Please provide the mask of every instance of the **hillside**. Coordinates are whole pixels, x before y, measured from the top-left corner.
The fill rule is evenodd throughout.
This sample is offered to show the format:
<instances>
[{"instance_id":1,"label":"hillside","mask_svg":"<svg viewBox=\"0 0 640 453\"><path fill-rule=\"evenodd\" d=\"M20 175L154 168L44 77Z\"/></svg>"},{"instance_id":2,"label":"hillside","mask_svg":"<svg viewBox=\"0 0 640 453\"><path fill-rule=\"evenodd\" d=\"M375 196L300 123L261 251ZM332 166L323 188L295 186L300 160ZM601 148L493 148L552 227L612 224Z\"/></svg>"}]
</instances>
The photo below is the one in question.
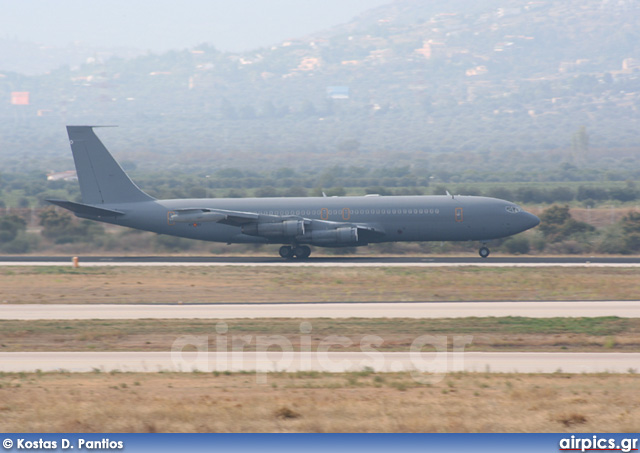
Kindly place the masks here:
<instances>
[{"instance_id":1,"label":"hillside","mask_svg":"<svg viewBox=\"0 0 640 453\"><path fill-rule=\"evenodd\" d=\"M6 170L41 169L45 165L71 165L63 124L120 124L120 130L101 132L108 144L134 161L150 160L159 168L199 169L209 166L293 166L324 166L348 162L383 166L387 161L434 167L440 154L486 155L499 165L501 153L516 151L523 156L549 155L582 166L610 166L613 170L637 167L637 136L640 101L640 0L551 0L529 1L503 0L399 0L390 5L367 12L350 23L309 36L245 54L225 54L208 45L157 55L151 54L127 60L93 58L77 68L64 67L43 76L26 76L0 70L0 160ZM13 91L30 92L29 105L10 105ZM468 169L467 159L460 159L460 168Z\"/></svg>"}]
</instances>

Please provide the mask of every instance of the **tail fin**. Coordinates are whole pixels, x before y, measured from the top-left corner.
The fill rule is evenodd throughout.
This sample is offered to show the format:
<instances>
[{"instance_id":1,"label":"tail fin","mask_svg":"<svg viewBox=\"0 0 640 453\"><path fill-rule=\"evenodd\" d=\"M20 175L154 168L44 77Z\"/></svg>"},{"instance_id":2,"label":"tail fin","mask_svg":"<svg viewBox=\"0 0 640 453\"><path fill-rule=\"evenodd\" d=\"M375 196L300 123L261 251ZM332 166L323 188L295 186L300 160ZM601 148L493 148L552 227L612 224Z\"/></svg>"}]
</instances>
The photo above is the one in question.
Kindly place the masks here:
<instances>
[{"instance_id":1,"label":"tail fin","mask_svg":"<svg viewBox=\"0 0 640 453\"><path fill-rule=\"evenodd\" d=\"M70 141L80 187L83 202L87 204L97 204L148 201L154 199L137 187L111 155L93 131L93 126L67 126L67 130Z\"/></svg>"}]
</instances>

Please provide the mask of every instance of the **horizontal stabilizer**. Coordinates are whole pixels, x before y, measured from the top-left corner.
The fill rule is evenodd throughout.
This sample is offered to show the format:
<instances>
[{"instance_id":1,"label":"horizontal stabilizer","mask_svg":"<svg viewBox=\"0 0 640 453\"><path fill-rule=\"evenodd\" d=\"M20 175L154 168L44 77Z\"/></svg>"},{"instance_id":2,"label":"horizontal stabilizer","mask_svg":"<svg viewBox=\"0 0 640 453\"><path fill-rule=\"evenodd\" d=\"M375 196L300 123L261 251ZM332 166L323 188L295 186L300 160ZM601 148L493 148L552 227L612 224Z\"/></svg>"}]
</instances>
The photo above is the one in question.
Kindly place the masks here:
<instances>
[{"instance_id":1,"label":"horizontal stabilizer","mask_svg":"<svg viewBox=\"0 0 640 453\"><path fill-rule=\"evenodd\" d=\"M124 215L124 212L108 209L88 205L64 200L48 199L46 201L64 208L67 209L80 216L103 217L112 217Z\"/></svg>"}]
</instances>

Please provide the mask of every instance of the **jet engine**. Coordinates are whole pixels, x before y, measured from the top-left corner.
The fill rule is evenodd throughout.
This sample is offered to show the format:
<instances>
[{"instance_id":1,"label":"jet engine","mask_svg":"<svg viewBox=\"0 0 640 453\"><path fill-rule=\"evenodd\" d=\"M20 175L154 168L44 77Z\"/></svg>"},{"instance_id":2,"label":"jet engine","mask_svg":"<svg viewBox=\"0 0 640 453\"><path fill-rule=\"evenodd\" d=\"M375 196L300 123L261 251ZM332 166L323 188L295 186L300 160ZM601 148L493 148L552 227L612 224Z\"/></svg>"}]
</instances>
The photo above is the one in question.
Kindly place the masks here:
<instances>
[{"instance_id":1,"label":"jet engine","mask_svg":"<svg viewBox=\"0 0 640 453\"><path fill-rule=\"evenodd\" d=\"M357 227L343 227L335 229L313 230L303 236L297 238L299 242L312 244L329 246L332 245L349 245L358 243L358 231Z\"/></svg>"},{"instance_id":2,"label":"jet engine","mask_svg":"<svg viewBox=\"0 0 640 453\"><path fill-rule=\"evenodd\" d=\"M242 232L247 235L267 237L269 238L290 237L300 236L305 234L304 220L289 220L281 222L261 223L254 223L242 226Z\"/></svg>"}]
</instances>

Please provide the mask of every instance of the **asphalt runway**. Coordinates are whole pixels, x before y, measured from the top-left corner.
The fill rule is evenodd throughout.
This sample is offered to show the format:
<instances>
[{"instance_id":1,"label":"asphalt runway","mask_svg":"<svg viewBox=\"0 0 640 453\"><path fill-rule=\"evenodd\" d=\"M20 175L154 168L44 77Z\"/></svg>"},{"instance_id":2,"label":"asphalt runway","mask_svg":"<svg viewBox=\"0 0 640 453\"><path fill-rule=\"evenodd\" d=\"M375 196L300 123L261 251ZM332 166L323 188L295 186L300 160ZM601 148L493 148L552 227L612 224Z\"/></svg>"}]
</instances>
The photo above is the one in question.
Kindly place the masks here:
<instances>
[{"instance_id":1,"label":"asphalt runway","mask_svg":"<svg viewBox=\"0 0 640 453\"><path fill-rule=\"evenodd\" d=\"M565 317L594 317L615 316L625 318L640 318L640 301L557 301L553 302L529 301L519 302L427 302L345 303L222 304L160 305L152 304L142 305L113 304L109 305L93 304L0 304L0 320L25 320L150 319L217 319L258 318L431 318L493 317L516 316L538 318Z\"/></svg>"},{"instance_id":2,"label":"asphalt runway","mask_svg":"<svg viewBox=\"0 0 640 453\"><path fill-rule=\"evenodd\" d=\"M422 373L438 373L434 376L417 374L413 378L429 380L442 378L444 373L462 371L472 372L565 373L626 373L640 370L640 353L545 353L443 352L439 353L427 352L282 352L278 351L236 352L23 352L0 353L0 372L49 372L53 371L86 372L96 371L147 372L169 371L184 372L241 371L256 372L259 380L261 373L284 371L288 372L303 371L337 372L360 371L369 368L377 372L415 371Z\"/></svg>"},{"instance_id":3,"label":"asphalt runway","mask_svg":"<svg viewBox=\"0 0 640 453\"><path fill-rule=\"evenodd\" d=\"M395 267L399 266L430 267L480 266L489 267L545 267L554 266L567 267L582 266L605 267L640 267L640 257L490 257L486 260L476 256L460 257L314 257L304 260L284 260L278 257L217 256L78 256L81 266L235 266L273 266L358 267ZM0 256L0 266L33 266L72 265L72 256Z\"/></svg>"}]
</instances>

